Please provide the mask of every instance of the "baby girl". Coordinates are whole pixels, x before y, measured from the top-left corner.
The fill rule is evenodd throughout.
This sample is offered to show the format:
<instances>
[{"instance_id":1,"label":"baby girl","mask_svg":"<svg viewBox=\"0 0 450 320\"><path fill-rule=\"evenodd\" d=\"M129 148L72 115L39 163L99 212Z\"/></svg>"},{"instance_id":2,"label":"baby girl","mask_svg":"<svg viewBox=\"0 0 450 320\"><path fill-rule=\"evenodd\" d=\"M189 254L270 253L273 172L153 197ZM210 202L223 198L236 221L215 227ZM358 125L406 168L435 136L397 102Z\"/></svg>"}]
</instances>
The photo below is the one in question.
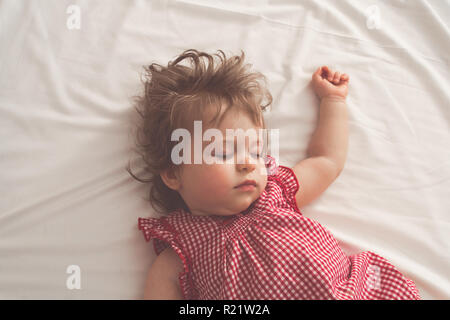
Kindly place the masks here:
<instances>
[{"instance_id":1,"label":"baby girl","mask_svg":"<svg viewBox=\"0 0 450 320\"><path fill-rule=\"evenodd\" d=\"M237 140L228 138L227 131L266 129L263 112L272 102L272 97L265 85L265 76L249 68L244 62L244 54L227 58L223 50L213 55L192 49L185 51L165 67L154 63L146 68L145 93L137 101L138 110L143 119L140 131L143 135L138 145L151 177L146 180L134 177L151 185L150 200L156 211L165 214L159 218L139 218L138 225L148 242L152 239L157 257L149 271L144 297L148 299L410 299L421 299L414 283L403 275L383 257L368 251L349 256L344 253L333 236L323 226L303 215L300 210L321 195L339 175L343 169L346 158L348 138L346 97L348 92L349 76L324 66L317 69L312 76L312 86L320 101L319 121L308 148L307 158L290 168L278 165L276 160L263 150L264 140L249 138L242 147L237 148ZM227 138L219 142L224 148L212 148L211 157L224 161L193 163L195 149L204 150L207 146L203 138L200 144L189 143L191 150L183 150L183 158L191 161L180 163L173 162L176 143L172 133L179 128L194 134L194 121L201 121L203 129L215 129Z\"/></svg>"}]
</instances>

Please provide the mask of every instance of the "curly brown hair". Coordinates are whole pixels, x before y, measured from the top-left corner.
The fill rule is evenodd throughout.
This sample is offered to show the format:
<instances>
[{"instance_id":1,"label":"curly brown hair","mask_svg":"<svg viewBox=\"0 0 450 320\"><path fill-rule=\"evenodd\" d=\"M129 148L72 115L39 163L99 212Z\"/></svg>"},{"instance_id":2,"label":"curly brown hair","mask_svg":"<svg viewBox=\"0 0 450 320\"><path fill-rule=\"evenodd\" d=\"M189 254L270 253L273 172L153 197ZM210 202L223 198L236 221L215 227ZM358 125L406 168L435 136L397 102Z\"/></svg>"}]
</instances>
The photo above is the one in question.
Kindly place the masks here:
<instances>
[{"instance_id":1,"label":"curly brown hair","mask_svg":"<svg viewBox=\"0 0 450 320\"><path fill-rule=\"evenodd\" d=\"M171 150L178 143L171 140L171 135L174 130L180 128L188 129L192 133L194 120L203 120L207 111L214 115L211 120L206 121L206 125L218 125L228 111L236 108L247 113L256 125L265 128L264 118L262 113L272 102L272 96L266 86L266 78L262 73L250 70L251 64L244 64L245 54L241 49L241 54L227 58L222 49L213 55L193 49L188 49L165 66L155 63L148 66L144 66L145 74L143 95L135 97L135 107L140 117L140 122L137 127L136 142L137 150L144 163L144 171L150 174L149 178L140 178L133 174L128 163L127 170L131 176L140 182L150 184L149 200L152 206L159 213L166 214L181 208L189 210L179 193L167 187L159 174L165 170L179 170L179 166L172 163L171 156ZM186 61L191 62L187 66L180 63ZM222 106L226 107L225 111L221 115ZM218 62L214 60L215 56L219 58Z\"/></svg>"}]
</instances>

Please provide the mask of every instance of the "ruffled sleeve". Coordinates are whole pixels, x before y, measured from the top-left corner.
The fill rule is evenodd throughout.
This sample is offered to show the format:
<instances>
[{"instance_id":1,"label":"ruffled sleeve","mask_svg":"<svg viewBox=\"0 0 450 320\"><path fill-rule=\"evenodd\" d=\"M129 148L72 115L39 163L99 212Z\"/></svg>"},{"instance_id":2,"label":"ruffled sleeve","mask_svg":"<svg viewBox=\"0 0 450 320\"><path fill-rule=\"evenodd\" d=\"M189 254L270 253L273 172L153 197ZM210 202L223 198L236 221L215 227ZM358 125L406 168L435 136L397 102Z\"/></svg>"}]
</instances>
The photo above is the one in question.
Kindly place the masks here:
<instances>
[{"instance_id":1,"label":"ruffled sleeve","mask_svg":"<svg viewBox=\"0 0 450 320\"><path fill-rule=\"evenodd\" d=\"M177 239L177 233L164 218L159 219L155 218L138 218L138 227L143 233L147 242L153 239L153 247L157 256L165 249L170 246L179 256L183 264L184 269L179 276L179 281L180 287L185 299L191 299L192 286L189 277L190 266L188 254L181 244Z\"/></svg>"},{"instance_id":2,"label":"ruffled sleeve","mask_svg":"<svg viewBox=\"0 0 450 320\"><path fill-rule=\"evenodd\" d=\"M277 165L275 158L267 154L266 164L267 172L269 181L273 181L281 187L283 191L283 195L285 199L290 205L294 210L301 214L297 204L295 196L299 188L299 183L297 178L295 174L291 168L285 166Z\"/></svg>"}]
</instances>

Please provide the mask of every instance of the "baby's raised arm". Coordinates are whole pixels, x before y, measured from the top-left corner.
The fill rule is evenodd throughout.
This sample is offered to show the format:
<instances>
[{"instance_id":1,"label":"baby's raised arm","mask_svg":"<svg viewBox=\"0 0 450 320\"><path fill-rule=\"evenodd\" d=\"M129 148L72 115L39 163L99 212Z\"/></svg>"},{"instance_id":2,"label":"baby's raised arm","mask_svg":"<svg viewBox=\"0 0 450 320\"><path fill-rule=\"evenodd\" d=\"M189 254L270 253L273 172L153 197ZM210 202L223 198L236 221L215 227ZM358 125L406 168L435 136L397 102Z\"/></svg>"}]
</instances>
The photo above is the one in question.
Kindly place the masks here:
<instances>
[{"instance_id":1,"label":"baby's raised arm","mask_svg":"<svg viewBox=\"0 0 450 320\"><path fill-rule=\"evenodd\" d=\"M294 166L293 170L298 179L300 185L296 197L297 204L300 209L314 200L326 190L329 186L339 175L343 169L346 159L348 144L348 131L346 98L348 91L349 76L336 71L330 70L328 67L324 66L317 69L312 78L312 84L315 92L320 99L319 123L310 141L307 153L308 157Z\"/></svg>"},{"instance_id":2,"label":"baby's raised arm","mask_svg":"<svg viewBox=\"0 0 450 320\"><path fill-rule=\"evenodd\" d=\"M144 295L144 299L153 300L182 300L183 298L180 287L178 278L180 273L183 271L183 266L179 257L172 248L168 247L162 252L158 256L152 265L148 273L145 291Z\"/></svg>"}]
</instances>

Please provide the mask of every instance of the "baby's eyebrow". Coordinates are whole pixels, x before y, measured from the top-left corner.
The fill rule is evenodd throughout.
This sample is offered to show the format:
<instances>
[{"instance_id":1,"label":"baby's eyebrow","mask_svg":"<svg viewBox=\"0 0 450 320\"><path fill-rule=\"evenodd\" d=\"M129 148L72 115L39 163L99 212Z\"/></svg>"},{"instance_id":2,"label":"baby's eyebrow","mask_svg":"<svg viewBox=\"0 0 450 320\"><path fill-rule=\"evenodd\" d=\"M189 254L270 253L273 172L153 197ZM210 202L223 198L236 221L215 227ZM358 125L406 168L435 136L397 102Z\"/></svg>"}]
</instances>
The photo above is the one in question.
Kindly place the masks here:
<instances>
[{"instance_id":1,"label":"baby's eyebrow","mask_svg":"<svg viewBox=\"0 0 450 320\"><path fill-rule=\"evenodd\" d=\"M235 150L237 147L237 138L235 135L234 140L235 141L231 141L225 138L222 139L223 144L225 148L228 146L234 146ZM262 144L260 139L250 139L249 142L249 147L251 147L255 146L260 147Z\"/></svg>"},{"instance_id":2,"label":"baby's eyebrow","mask_svg":"<svg viewBox=\"0 0 450 320\"><path fill-rule=\"evenodd\" d=\"M233 145L236 149L237 145L237 141L239 137L235 135L232 136L233 140L229 139L228 140L226 136L219 137L218 142L222 142L224 147L231 146ZM250 143L249 147L251 147L255 145L259 147L263 145L264 139L264 138L260 139L259 135L255 136L257 137L245 136L246 140ZM214 138L208 141L202 140L203 147L205 147L216 140L216 136Z\"/></svg>"}]
</instances>

